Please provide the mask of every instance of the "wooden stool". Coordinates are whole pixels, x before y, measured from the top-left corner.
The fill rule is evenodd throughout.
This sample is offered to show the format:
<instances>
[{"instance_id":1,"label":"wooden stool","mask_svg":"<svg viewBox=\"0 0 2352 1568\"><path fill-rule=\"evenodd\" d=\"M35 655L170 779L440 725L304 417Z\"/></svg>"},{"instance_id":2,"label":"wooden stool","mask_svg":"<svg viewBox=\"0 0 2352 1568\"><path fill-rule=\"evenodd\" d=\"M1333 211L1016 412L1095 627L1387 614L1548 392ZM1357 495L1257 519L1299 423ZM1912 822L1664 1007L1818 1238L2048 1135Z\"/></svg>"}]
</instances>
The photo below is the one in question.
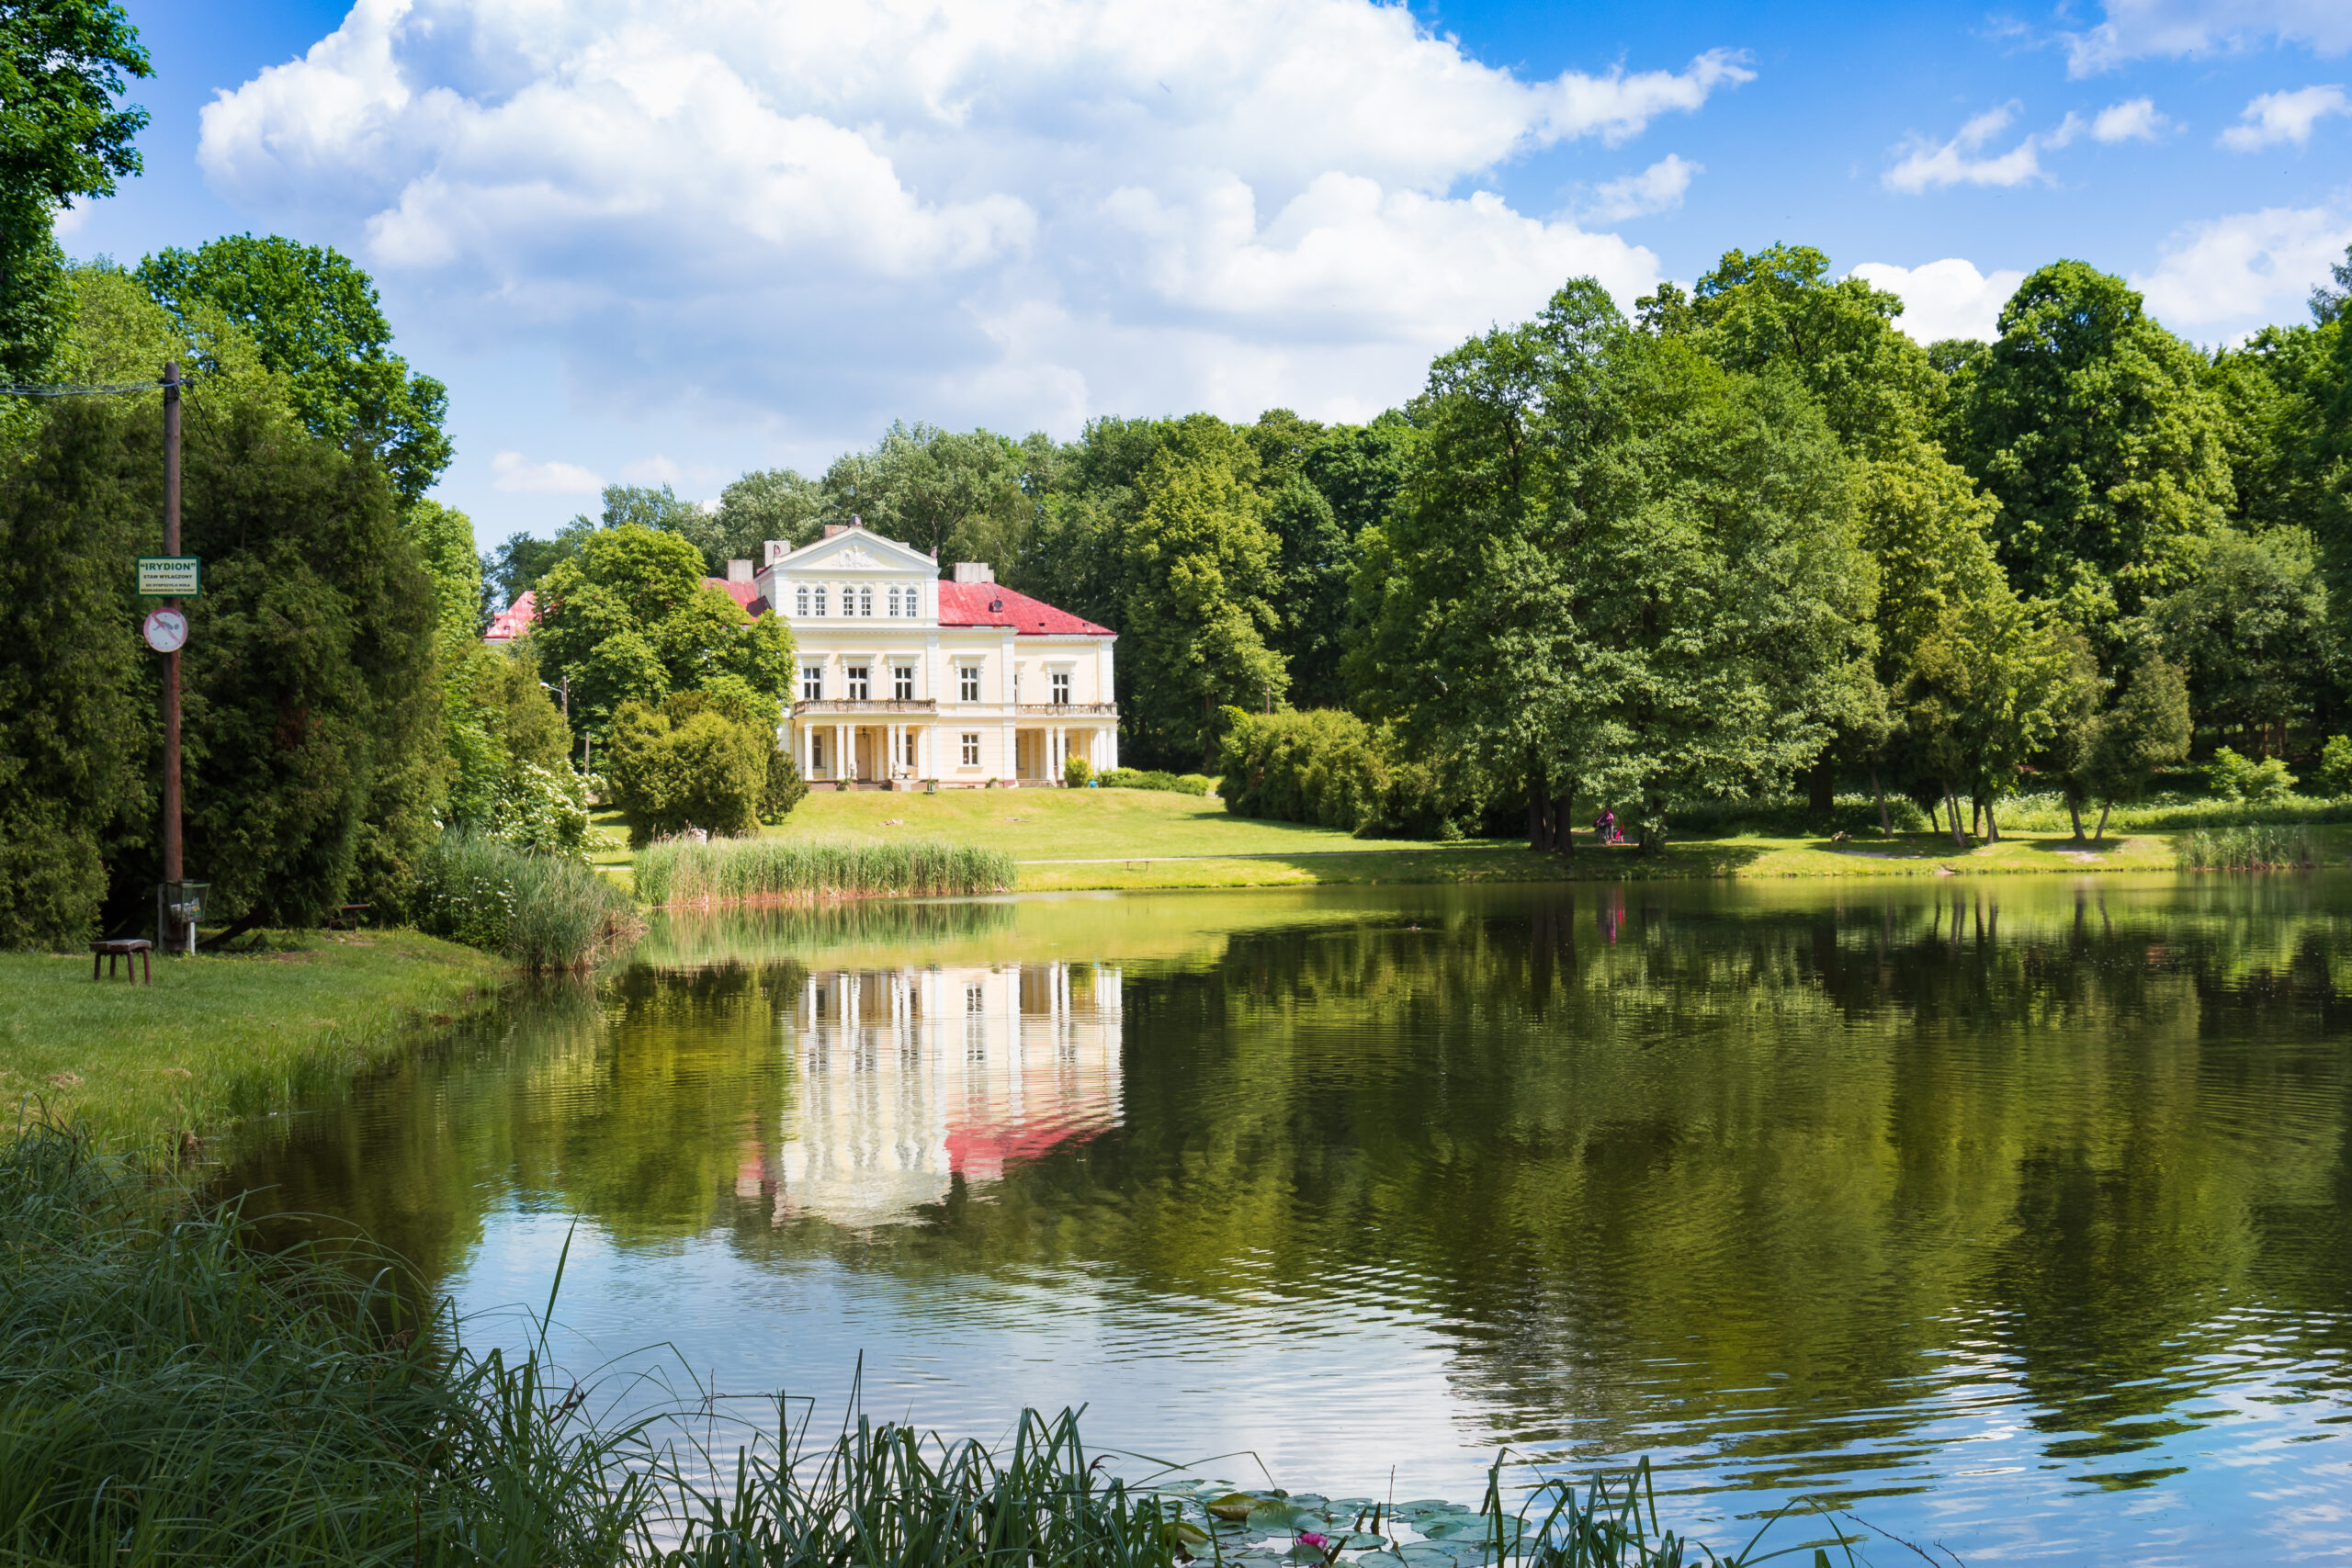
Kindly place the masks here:
<instances>
[{"instance_id":1,"label":"wooden stool","mask_svg":"<svg viewBox=\"0 0 2352 1568\"><path fill-rule=\"evenodd\" d=\"M152 986L152 952L154 944L147 939L115 939L92 942L94 983L99 979L98 964L101 955L106 959L106 975L109 979L114 972L116 957L123 960L126 980L136 984L130 960L135 955L139 957L144 971L144 983Z\"/></svg>"}]
</instances>

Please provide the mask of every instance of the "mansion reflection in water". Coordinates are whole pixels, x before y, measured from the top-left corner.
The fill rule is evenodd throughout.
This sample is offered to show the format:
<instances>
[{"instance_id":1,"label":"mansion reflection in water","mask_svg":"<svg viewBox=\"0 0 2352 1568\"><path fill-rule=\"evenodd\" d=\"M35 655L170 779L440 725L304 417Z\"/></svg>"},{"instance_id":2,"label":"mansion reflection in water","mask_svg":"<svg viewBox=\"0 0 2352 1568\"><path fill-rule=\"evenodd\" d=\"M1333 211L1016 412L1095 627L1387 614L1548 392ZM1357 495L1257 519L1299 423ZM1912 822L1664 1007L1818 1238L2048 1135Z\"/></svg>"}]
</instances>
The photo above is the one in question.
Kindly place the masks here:
<instances>
[{"instance_id":1,"label":"mansion reflection in water","mask_svg":"<svg viewBox=\"0 0 2352 1568\"><path fill-rule=\"evenodd\" d=\"M975 1189L998 1180L1007 1166L1118 1124L1121 1111L1121 987L1115 966L1050 964L812 973L784 1022L786 1046L797 1059L796 1087L776 1150L747 1154L738 1177L739 1197L771 1198L775 1223L808 1215L856 1229L900 1222L949 1197L956 1178Z\"/></svg>"}]
</instances>

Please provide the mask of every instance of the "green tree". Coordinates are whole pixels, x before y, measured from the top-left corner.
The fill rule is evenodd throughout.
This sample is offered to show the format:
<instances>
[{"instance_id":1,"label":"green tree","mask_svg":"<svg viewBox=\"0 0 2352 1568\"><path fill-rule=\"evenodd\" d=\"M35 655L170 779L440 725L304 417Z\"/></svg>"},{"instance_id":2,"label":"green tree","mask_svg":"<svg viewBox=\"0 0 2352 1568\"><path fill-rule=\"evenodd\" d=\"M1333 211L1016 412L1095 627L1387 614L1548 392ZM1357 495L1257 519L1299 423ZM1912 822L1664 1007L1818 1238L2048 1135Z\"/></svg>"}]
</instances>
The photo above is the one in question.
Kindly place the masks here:
<instances>
[{"instance_id":1,"label":"green tree","mask_svg":"<svg viewBox=\"0 0 2352 1568\"><path fill-rule=\"evenodd\" d=\"M599 732L626 702L654 705L673 694L693 691L721 676L732 676L775 699L789 677L792 646L788 626L775 614L752 619L721 590L705 585L701 554L691 542L675 534L627 522L585 535L579 555L559 562L540 582L540 618L535 637L547 666L570 678L574 717Z\"/></svg>"},{"instance_id":2,"label":"green tree","mask_svg":"<svg viewBox=\"0 0 2352 1568\"><path fill-rule=\"evenodd\" d=\"M2154 651L2143 651L2131 670L2124 689L2101 722L2089 759L2087 788L2103 804L2095 838L2103 840L2109 813L2116 803L2128 803L2144 797L2158 768L2180 761L2188 755L2192 729L2188 685L2183 672Z\"/></svg>"},{"instance_id":3,"label":"green tree","mask_svg":"<svg viewBox=\"0 0 2352 1568\"><path fill-rule=\"evenodd\" d=\"M2334 690L2339 660L2325 587L2312 538L2301 530L2282 528L2254 536L2227 532L2207 542L2195 580L2149 606L2148 618L2168 660L2186 670L2193 711L2201 722L2239 739L2259 757L2285 752L2290 728L2307 720Z\"/></svg>"},{"instance_id":4,"label":"green tree","mask_svg":"<svg viewBox=\"0 0 2352 1568\"><path fill-rule=\"evenodd\" d=\"M62 254L52 237L53 217L75 199L110 197L118 180L142 171L135 138L149 121L145 109L119 103L128 78L151 76L152 63L124 10L111 0L0 0L0 376L18 380L40 375L69 328L71 304Z\"/></svg>"},{"instance_id":5,"label":"green tree","mask_svg":"<svg viewBox=\"0 0 2352 1568\"><path fill-rule=\"evenodd\" d=\"M1136 482L1140 507L1121 538L1130 566L1125 606L1126 668L1133 671L1134 728L1141 749L1153 759L1199 754L1204 773L1215 766L1222 706L1255 706L1279 701L1287 694L1288 675L1268 641L1279 624L1272 603L1280 547L1265 525L1265 502L1254 486L1256 454L1243 434L1212 416L1199 413L1174 423Z\"/></svg>"},{"instance_id":6,"label":"green tree","mask_svg":"<svg viewBox=\"0 0 2352 1568\"><path fill-rule=\"evenodd\" d=\"M1927 798L1944 807L1954 848L1966 847L1957 804L1963 795L1986 811L1990 834L1997 841L1998 829L1989 811L2017 788L2020 769L2047 744L2079 687L2078 638L2045 607L2026 604L2005 590L1954 604L1914 650L1909 678L1896 700L1914 770L1935 787Z\"/></svg>"},{"instance_id":7,"label":"green tree","mask_svg":"<svg viewBox=\"0 0 2352 1568\"><path fill-rule=\"evenodd\" d=\"M2224 410L2210 387L2200 355L2145 315L2140 294L2083 263L2067 261L2047 265L2028 277L1999 315L1999 340L1966 363L1953 378L1946 446L2002 506L1994 532L2000 557L2021 593L2066 601L2079 619L2132 615L2193 575L2199 545L2221 526L2233 502Z\"/></svg>"},{"instance_id":8,"label":"green tree","mask_svg":"<svg viewBox=\"0 0 2352 1568\"><path fill-rule=\"evenodd\" d=\"M789 468L750 471L727 486L720 495L717 516L717 532L729 558L762 561L764 541L778 540L796 547L817 539L829 514L829 503L820 481L808 479Z\"/></svg>"},{"instance_id":9,"label":"green tree","mask_svg":"<svg viewBox=\"0 0 2352 1568\"><path fill-rule=\"evenodd\" d=\"M1684 338L1633 332L1595 281L1566 287L1536 323L1490 333L1440 359L1414 416L1425 434L1411 479L1369 547L1359 586L1371 635L1348 665L1379 712L1396 715L1425 750L1465 755L1527 790L1532 840L1557 844L1572 787L1640 806L1646 843L1657 848L1676 803L1742 793L1778 779L1818 751L1865 671L1871 575L1858 548L1847 467L1813 399L1786 375L1750 376L1713 364Z\"/></svg>"},{"instance_id":10,"label":"green tree","mask_svg":"<svg viewBox=\"0 0 2352 1568\"><path fill-rule=\"evenodd\" d=\"M452 460L453 447L444 429L447 394L437 379L410 373L406 361L390 349L393 334L368 276L332 248L247 234L224 237L189 251L171 247L144 259L136 272L141 281L182 321L191 321L199 303L222 310L252 336L266 367L287 377L291 405L306 428L314 435L363 451L383 467L401 500L413 504Z\"/></svg>"},{"instance_id":11,"label":"green tree","mask_svg":"<svg viewBox=\"0 0 2352 1568\"><path fill-rule=\"evenodd\" d=\"M775 748L774 730L730 716L699 694L679 692L656 707L634 701L624 703L615 714L604 769L615 800L629 827L632 844L639 847L657 837L699 829L711 834L735 836L756 831L762 801L768 792L769 760Z\"/></svg>"}]
</instances>

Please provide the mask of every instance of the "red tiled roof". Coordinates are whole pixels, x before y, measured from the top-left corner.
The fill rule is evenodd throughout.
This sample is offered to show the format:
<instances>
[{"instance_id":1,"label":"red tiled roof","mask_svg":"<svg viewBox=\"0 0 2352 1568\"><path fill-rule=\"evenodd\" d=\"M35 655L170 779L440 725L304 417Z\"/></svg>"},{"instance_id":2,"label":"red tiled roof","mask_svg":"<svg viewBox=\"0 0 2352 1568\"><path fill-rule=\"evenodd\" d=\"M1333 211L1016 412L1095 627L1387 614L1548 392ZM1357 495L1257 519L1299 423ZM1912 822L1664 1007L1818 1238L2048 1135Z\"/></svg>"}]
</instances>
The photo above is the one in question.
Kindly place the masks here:
<instances>
[{"instance_id":1,"label":"red tiled roof","mask_svg":"<svg viewBox=\"0 0 2352 1568\"><path fill-rule=\"evenodd\" d=\"M1110 629L995 583L939 582L939 624L944 626L1001 626L1013 628L1017 635L1075 635L1113 636Z\"/></svg>"},{"instance_id":2,"label":"red tiled roof","mask_svg":"<svg viewBox=\"0 0 2352 1568\"><path fill-rule=\"evenodd\" d=\"M740 606L755 618L763 611L752 608L756 601L762 603L762 610L765 607L755 583L752 581L736 581L716 577L706 577L703 581L706 586L718 589L728 593Z\"/></svg>"},{"instance_id":3,"label":"red tiled roof","mask_svg":"<svg viewBox=\"0 0 2352 1568\"><path fill-rule=\"evenodd\" d=\"M484 642L500 643L510 641L529 632L537 621L536 593L527 590L514 604L492 617L483 637Z\"/></svg>"}]
</instances>

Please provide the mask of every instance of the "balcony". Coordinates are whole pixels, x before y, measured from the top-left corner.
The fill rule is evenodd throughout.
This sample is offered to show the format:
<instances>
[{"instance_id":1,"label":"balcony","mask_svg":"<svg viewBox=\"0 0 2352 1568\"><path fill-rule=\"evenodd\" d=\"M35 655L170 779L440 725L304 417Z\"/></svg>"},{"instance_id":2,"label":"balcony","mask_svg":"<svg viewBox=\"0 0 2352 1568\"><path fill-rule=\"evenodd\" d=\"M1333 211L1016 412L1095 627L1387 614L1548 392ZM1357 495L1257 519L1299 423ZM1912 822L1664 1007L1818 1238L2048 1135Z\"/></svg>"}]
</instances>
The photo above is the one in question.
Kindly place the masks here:
<instances>
[{"instance_id":1,"label":"balcony","mask_svg":"<svg viewBox=\"0 0 2352 1568\"><path fill-rule=\"evenodd\" d=\"M1115 703L1081 704L1078 703L1021 704L1015 705L1015 716L1022 718L1114 718L1118 716Z\"/></svg>"},{"instance_id":2,"label":"balcony","mask_svg":"<svg viewBox=\"0 0 2352 1568\"><path fill-rule=\"evenodd\" d=\"M938 710L937 700L841 699L837 700L800 700L794 703L791 710L793 717L935 716Z\"/></svg>"}]
</instances>

